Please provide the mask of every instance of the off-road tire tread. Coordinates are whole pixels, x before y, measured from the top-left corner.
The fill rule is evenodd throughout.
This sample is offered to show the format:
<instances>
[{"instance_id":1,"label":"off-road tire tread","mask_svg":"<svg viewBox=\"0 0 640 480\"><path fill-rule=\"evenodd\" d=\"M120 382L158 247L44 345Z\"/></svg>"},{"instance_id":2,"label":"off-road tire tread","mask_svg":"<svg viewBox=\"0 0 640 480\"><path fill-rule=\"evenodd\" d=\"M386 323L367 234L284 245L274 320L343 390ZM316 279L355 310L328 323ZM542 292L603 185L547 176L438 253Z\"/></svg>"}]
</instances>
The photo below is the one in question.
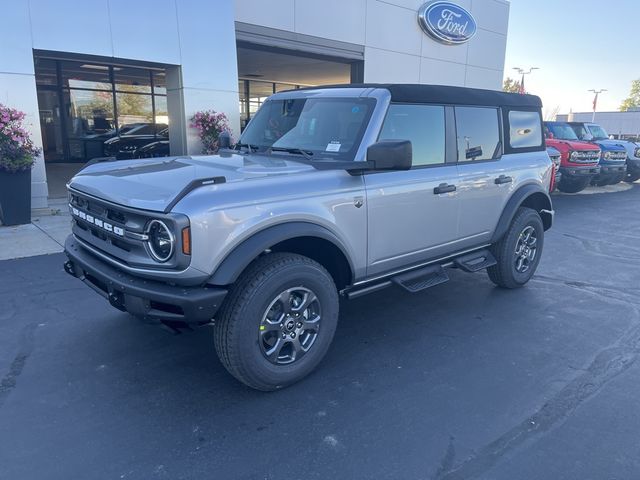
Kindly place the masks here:
<instances>
[{"instance_id":1,"label":"off-road tire tread","mask_svg":"<svg viewBox=\"0 0 640 480\"><path fill-rule=\"evenodd\" d=\"M520 207L516 212L508 230L499 241L492 245L490 249L497 261L496 265L486 269L490 280L499 287L510 289L519 288L524 285L515 281L512 274L513 269L512 260L513 253L510 247L511 241L513 237L519 235L528 218L533 216L537 217L542 227L542 221L539 215L535 210L525 207Z\"/></svg>"},{"instance_id":2,"label":"off-road tire tread","mask_svg":"<svg viewBox=\"0 0 640 480\"><path fill-rule=\"evenodd\" d=\"M640 179L640 173L627 173L625 176L624 181L628 183L633 183Z\"/></svg>"},{"instance_id":3,"label":"off-road tire tread","mask_svg":"<svg viewBox=\"0 0 640 480\"><path fill-rule=\"evenodd\" d=\"M250 264L231 287L219 312L215 317L214 326L214 342L215 348L221 362L228 372L240 381L252 388L264 391L271 391L276 389L271 385L257 382L241 368L237 351L235 351L233 337L234 333L233 324L238 321L237 314L240 306L249 301L257 289L279 270L289 265L296 265L305 264L321 270L330 284L330 288L336 289L331 276L324 267L310 258L297 254L276 252L263 255Z\"/></svg>"},{"instance_id":4,"label":"off-road tire tread","mask_svg":"<svg viewBox=\"0 0 640 480\"><path fill-rule=\"evenodd\" d=\"M579 181L571 180L567 180L561 179L561 180L556 187L560 192L565 193L577 193L583 190L589 186L591 182L588 182L583 185L583 182Z\"/></svg>"}]
</instances>

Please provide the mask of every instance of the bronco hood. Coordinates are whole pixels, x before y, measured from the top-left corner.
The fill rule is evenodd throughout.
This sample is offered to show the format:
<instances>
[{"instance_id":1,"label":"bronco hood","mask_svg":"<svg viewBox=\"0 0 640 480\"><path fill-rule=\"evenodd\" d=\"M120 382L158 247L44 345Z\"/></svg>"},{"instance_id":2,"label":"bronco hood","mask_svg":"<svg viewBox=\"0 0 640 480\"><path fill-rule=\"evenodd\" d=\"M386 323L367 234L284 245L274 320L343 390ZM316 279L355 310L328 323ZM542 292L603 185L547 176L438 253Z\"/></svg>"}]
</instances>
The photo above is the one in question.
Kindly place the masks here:
<instances>
[{"instance_id":1,"label":"bronco hood","mask_svg":"<svg viewBox=\"0 0 640 480\"><path fill-rule=\"evenodd\" d=\"M618 151L626 149L625 143L632 143L630 142L626 142L618 140L603 139L601 140L595 140L594 143L598 145L602 149L606 151Z\"/></svg>"},{"instance_id":2,"label":"bronco hood","mask_svg":"<svg viewBox=\"0 0 640 480\"><path fill-rule=\"evenodd\" d=\"M554 138L552 139L546 139L547 146L557 147L563 145L573 150L595 150L599 148L592 143L587 142L583 141L573 140L567 140Z\"/></svg>"},{"instance_id":3,"label":"bronco hood","mask_svg":"<svg viewBox=\"0 0 640 480\"><path fill-rule=\"evenodd\" d=\"M88 165L70 180L69 187L78 191L121 205L155 211L164 211L177 199L190 184L199 180L216 178L216 183L222 183L264 179L276 175L289 175L316 170L312 166L286 158L253 154L249 156L238 154L187 157L170 157L140 160L101 162Z\"/></svg>"}]
</instances>

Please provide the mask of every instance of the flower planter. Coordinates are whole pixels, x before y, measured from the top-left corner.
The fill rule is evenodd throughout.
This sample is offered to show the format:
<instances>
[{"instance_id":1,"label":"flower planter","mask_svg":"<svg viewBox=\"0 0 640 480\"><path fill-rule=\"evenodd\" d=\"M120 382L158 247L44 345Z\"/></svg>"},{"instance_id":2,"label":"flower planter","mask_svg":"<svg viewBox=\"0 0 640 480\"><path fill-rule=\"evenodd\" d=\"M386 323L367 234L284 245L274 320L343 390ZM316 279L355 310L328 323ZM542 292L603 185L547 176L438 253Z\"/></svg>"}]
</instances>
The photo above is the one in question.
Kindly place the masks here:
<instances>
[{"instance_id":1,"label":"flower planter","mask_svg":"<svg viewBox=\"0 0 640 480\"><path fill-rule=\"evenodd\" d=\"M16 225L30 223L31 219L31 170L27 169L19 172L11 173L0 170L0 220L3 225Z\"/></svg>"}]
</instances>

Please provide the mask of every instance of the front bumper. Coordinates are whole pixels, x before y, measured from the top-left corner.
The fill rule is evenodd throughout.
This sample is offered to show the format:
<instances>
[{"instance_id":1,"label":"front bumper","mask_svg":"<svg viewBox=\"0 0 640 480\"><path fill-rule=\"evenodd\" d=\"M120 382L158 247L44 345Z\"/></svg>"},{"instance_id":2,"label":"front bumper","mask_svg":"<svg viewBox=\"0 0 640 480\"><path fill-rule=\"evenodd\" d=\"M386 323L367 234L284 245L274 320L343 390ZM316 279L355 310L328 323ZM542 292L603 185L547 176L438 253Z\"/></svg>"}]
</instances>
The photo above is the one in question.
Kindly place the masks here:
<instances>
[{"instance_id":1,"label":"front bumper","mask_svg":"<svg viewBox=\"0 0 640 480\"><path fill-rule=\"evenodd\" d=\"M82 281L99 294L105 298L116 308L148 321L164 322L168 321L195 324L201 324L210 322L227 295L227 290L219 287L206 286L189 287L173 285L158 281L145 279L131 275L105 263L88 252L70 235L65 242L65 253L69 260L63 265L66 272Z\"/></svg>"},{"instance_id":2,"label":"front bumper","mask_svg":"<svg viewBox=\"0 0 640 480\"><path fill-rule=\"evenodd\" d=\"M579 166L560 166L559 173L566 179L575 177L578 178L583 178L586 176L591 176L596 175L600 173L600 165L591 165L585 166L581 165Z\"/></svg>"},{"instance_id":3,"label":"front bumper","mask_svg":"<svg viewBox=\"0 0 640 480\"><path fill-rule=\"evenodd\" d=\"M613 175L622 174L626 173L627 167L626 163L619 163L615 164L600 164L600 175Z\"/></svg>"}]
</instances>

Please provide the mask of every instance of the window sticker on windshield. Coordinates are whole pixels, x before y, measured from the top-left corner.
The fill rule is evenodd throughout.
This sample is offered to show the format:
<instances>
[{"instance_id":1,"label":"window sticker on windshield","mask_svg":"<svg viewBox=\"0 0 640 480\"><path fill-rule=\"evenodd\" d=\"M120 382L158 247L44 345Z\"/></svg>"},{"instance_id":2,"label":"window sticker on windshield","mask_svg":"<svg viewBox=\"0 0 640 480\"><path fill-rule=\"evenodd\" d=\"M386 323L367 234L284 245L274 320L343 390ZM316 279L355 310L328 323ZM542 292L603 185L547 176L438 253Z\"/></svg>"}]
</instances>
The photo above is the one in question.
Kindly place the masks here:
<instances>
[{"instance_id":1,"label":"window sticker on windshield","mask_svg":"<svg viewBox=\"0 0 640 480\"><path fill-rule=\"evenodd\" d=\"M340 151L341 143L336 141L331 141L327 146L325 151L332 152L338 152Z\"/></svg>"}]
</instances>

